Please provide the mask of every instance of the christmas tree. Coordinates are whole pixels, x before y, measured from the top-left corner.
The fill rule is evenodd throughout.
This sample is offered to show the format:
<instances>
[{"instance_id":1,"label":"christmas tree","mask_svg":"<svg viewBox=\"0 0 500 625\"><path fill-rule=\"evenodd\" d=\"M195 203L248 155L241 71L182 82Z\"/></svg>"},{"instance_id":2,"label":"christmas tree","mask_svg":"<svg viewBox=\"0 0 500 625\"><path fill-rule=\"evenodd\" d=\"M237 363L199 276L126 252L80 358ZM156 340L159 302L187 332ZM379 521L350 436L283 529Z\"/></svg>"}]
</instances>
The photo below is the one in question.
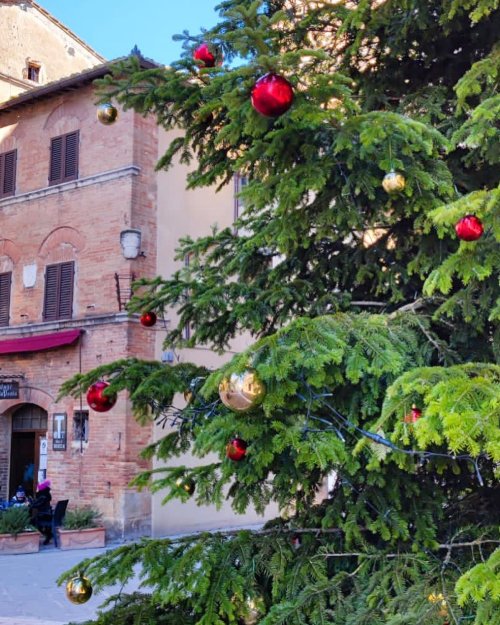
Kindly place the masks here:
<instances>
[{"instance_id":1,"label":"christmas tree","mask_svg":"<svg viewBox=\"0 0 500 625\"><path fill-rule=\"evenodd\" d=\"M131 578L137 565L142 571L145 592L119 596L107 605L96 623L149 624L426 625L499 623L500 578L498 462L500 458L499 270L500 217L498 91L500 13L497 0L361 0L357 1L225 0L219 6L220 24L196 38L184 32L186 55L168 68L142 70L133 56L99 84L103 98L155 117L163 128L180 130L157 166L167 168L175 158L191 165L189 188L228 184L236 174L248 180L240 195L246 209L235 225L195 240L187 236L179 242L178 258L192 261L172 276L140 281L130 312L177 310L178 322L167 335L168 346L202 345L222 352L239 333L249 332L255 343L216 372L185 362L173 365L129 359L104 365L65 383L61 392L77 395L102 377L109 382L109 393L129 391L138 419L153 418L177 425L143 454L166 461L166 468L139 474L134 485L164 491L166 499L195 497L200 506L229 498L238 512L277 502L282 513L260 531L206 533L174 540L146 539L84 562L61 578L61 582L83 570L95 589ZM176 457L188 451L201 460L193 469L176 464ZM187 407L174 409L177 393L186 393ZM318 496L328 478L331 489L323 500ZM186 323L193 328L188 342L181 337Z\"/></svg>"}]
</instances>

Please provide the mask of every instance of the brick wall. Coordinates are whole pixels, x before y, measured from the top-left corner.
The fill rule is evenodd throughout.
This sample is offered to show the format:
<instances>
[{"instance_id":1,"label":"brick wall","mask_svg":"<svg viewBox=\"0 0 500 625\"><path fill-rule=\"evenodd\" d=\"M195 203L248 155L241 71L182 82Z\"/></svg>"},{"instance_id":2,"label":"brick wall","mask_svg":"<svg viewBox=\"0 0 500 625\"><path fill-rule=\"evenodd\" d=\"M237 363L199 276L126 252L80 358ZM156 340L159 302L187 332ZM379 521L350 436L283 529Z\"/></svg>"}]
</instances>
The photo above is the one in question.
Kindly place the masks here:
<instances>
[{"instance_id":1,"label":"brick wall","mask_svg":"<svg viewBox=\"0 0 500 625\"><path fill-rule=\"evenodd\" d=\"M133 272L138 276L152 276L156 267L156 178L154 167L157 151L157 128L153 121L128 112L121 114L114 126L101 126L96 119L92 85L87 85L69 93L38 101L0 116L0 152L18 149L16 195L0 201L0 269L13 271L10 326L0 329L0 340L51 332L70 327L82 328L84 332L78 344L49 351L0 355L0 374L24 374L19 400L0 400L0 496L8 490L11 413L26 401L40 406L48 412L48 476L53 481L53 500L69 497L71 506L89 504L100 508L110 532L121 535L147 532L150 525L151 506L149 493L137 493L128 487L129 480L148 463L137 458L139 451L151 439L151 427L141 427L134 420L126 393L121 393L113 409L106 413L90 412L90 438L83 446L72 440L73 411L80 409L80 401L66 397L56 401L60 384L80 370L85 372L99 365L132 355L148 359L154 358L155 329L148 330L119 311L114 273L126 278ZM72 320L47 323L42 322L45 265L75 260L75 283ZM50 138L79 129L79 180L52 187L47 185ZM130 227L142 229L144 257L125 261L120 246L120 231ZM66 451L53 451L52 446L52 416L54 412L66 412L68 417L68 442ZM32 279L26 280L27 271Z\"/></svg>"}]
</instances>

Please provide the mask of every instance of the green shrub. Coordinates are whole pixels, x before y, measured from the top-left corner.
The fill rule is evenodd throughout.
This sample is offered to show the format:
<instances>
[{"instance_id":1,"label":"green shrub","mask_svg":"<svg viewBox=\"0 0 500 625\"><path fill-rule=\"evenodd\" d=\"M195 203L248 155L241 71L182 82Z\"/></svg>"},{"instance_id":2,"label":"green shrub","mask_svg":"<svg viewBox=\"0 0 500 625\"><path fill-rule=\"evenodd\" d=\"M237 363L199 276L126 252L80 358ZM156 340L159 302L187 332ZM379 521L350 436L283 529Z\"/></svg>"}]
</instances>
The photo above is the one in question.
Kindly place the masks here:
<instances>
[{"instance_id":1,"label":"green shrub","mask_svg":"<svg viewBox=\"0 0 500 625\"><path fill-rule=\"evenodd\" d=\"M31 526L30 515L28 509L24 507L11 507L0 514L0 534L10 534L17 535L24 531L29 531L35 529Z\"/></svg>"},{"instance_id":2,"label":"green shrub","mask_svg":"<svg viewBox=\"0 0 500 625\"><path fill-rule=\"evenodd\" d=\"M86 529L96 527L100 525L99 521L101 516L100 512L89 507L79 507L67 511L63 521L63 525L64 529L69 529L73 530L82 529Z\"/></svg>"}]
</instances>

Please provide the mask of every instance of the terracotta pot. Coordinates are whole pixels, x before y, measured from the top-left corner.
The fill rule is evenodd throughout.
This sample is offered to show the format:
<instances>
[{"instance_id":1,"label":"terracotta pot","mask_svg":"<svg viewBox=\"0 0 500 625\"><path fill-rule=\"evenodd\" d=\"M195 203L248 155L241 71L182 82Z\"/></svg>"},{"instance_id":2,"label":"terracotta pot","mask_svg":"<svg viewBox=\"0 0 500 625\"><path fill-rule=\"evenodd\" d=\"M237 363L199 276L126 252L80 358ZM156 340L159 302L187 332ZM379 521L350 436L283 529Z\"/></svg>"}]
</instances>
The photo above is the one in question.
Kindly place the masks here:
<instances>
[{"instance_id":1,"label":"terracotta pot","mask_svg":"<svg viewBox=\"0 0 500 625\"><path fill-rule=\"evenodd\" d=\"M60 528L57 529L58 535L58 541L59 547L63 550L76 549L97 548L105 546L105 527L95 527L97 528L92 528L77 530L72 530Z\"/></svg>"},{"instance_id":2,"label":"terracotta pot","mask_svg":"<svg viewBox=\"0 0 500 625\"><path fill-rule=\"evenodd\" d=\"M23 532L17 535L9 534L0 534L0 555L10 555L17 554L34 553L39 551L40 535L38 531L33 531L29 532Z\"/></svg>"}]
</instances>

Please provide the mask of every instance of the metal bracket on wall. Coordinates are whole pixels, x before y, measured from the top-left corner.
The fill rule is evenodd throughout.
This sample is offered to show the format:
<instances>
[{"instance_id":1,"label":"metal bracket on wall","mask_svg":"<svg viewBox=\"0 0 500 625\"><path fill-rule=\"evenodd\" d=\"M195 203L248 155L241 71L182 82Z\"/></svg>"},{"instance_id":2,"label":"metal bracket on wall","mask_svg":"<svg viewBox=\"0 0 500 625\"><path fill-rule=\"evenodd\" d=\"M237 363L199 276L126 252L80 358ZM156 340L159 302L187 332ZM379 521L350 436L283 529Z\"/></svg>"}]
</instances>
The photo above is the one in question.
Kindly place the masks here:
<instances>
[{"instance_id":1,"label":"metal bracket on wall","mask_svg":"<svg viewBox=\"0 0 500 625\"><path fill-rule=\"evenodd\" d=\"M133 272L130 274L124 275L120 275L117 273L114 274L116 287L116 292L119 310L120 311L125 310L127 304L130 300L133 294L132 283L136 280L136 276Z\"/></svg>"}]
</instances>

